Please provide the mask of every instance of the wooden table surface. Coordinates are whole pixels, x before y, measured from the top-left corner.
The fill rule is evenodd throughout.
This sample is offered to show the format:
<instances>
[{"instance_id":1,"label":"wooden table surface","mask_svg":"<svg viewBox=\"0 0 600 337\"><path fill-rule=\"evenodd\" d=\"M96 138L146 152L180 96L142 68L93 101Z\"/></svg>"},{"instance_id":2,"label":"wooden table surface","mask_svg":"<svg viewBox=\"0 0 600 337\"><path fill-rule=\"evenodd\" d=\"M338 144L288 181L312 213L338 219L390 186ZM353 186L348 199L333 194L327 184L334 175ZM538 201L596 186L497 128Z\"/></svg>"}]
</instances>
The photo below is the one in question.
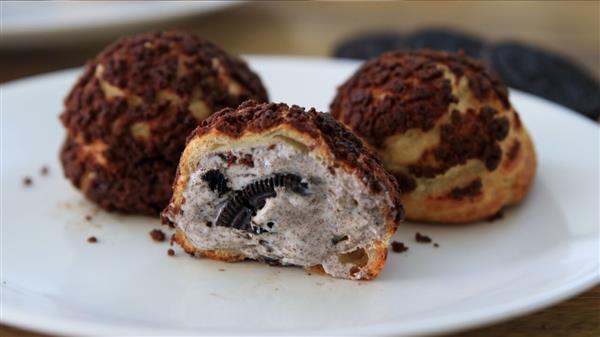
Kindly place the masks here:
<instances>
[{"instance_id":1,"label":"wooden table surface","mask_svg":"<svg viewBox=\"0 0 600 337\"><path fill-rule=\"evenodd\" d=\"M427 26L453 27L476 34L490 41L516 39L553 49L575 60L598 77L600 66L600 6L598 2L570 2L545 3L525 2L498 2L488 3L476 2L310 3L255 3L236 6L203 16L190 16L172 21L165 21L99 30L82 30L78 35L62 40L50 35L42 44L24 44L19 47L5 47L0 49L0 82L58 69L80 66L109 42L120 35L152 29L178 28L196 32L214 41L233 53L258 54L284 54L328 56L336 43L354 33L372 30L388 30L408 32ZM600 336L600 285L579 296L544 310L498 324L460 333L455 336ZM0 336L45 336L37 333L0 325Z\"/></svg>"}]
</instances>

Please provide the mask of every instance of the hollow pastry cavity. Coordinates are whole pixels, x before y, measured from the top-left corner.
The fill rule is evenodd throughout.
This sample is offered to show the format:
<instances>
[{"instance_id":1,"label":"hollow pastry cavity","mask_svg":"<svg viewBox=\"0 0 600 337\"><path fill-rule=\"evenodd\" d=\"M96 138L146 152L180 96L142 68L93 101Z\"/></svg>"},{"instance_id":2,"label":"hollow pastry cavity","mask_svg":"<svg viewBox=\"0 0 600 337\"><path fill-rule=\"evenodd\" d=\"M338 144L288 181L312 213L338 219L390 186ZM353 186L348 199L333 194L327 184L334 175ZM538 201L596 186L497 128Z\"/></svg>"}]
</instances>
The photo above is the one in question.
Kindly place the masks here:
<instances>
[{"instance_id":1,"label":"hollow pastry cavity","mask_svg":"<svg viewBox=\"0 0 600 337\"><path fill-rule=\"evenodd\" d=\"M343 140L355 147L356 155L352 165L336 157L314 121L321 114L283 105L246 103L241 107L208 119L191 139L183 154L171 204L163 214L166 220L177 229L176 240L188 252L229 261L251 259L273 264L300 266L312 270L318 270L338 278L369 279L376 277L383 266L387 252L387 244L403 214L393 180L360 144L339 135L338 142L343 147ZM233 126L232 118L244 115L246 129L252 129L253 124L246 119L255 121L266 115L280 121L275 125L264 125L249 132L236 133L236 138L224 131ZM336 126L328 131L335 133L346 131L328 115L326 121ZM375 174L380 181L371 181L363 174ZM373 169L367 173L365 164Z\"/></svg>"}]
</instances>

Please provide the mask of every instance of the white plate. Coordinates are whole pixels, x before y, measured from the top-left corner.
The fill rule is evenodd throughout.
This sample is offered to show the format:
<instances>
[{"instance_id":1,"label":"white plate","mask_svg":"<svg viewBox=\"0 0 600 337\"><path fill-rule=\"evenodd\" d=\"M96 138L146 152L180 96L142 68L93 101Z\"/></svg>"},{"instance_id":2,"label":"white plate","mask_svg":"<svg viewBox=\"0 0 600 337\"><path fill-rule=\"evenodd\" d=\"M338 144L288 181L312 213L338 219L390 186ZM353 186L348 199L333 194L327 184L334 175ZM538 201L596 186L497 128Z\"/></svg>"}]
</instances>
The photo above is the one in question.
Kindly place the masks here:
<instances>
[{"instance_id":1,"label":"white plate","mask_svg":"<svg viewBox=\"0 0 600 337\"><path fill-rule=\"evenodd\" d=\"M177 257L167 257L168 244L151 242L147 232L160 227L157 219L109 214L96 210L64 179L56 156L64 134L57 118L63 99L80 70L70 70L18 81L2 86L2 323L51 333L86 334L276 334L287 333L412 335L445 332L491 323L545 307L583 291L599 282L598 195L598 126L563 108L517 91L511 91L511 99L534 137L539 157L539 170L531 195L521 206L508 210L502 220L461 226L403 224L395 237L411 246L409 252L391 255L379 279L371 282L346 281L308 274L301 269L271 267L252 262L232 264L191 258L177 250ZM260 73L273 99L326 110L337 86L354 71L359 63L321 59L265 57L249 57L251 66ZM441 247L415 243L413 239L416 230L431 236ZM25 188L21 181L26 174L34 178L33 186ZM41 165L49 165L51 171L48 177L38 175ZM92 234L100 241L93 246L85 241ZM85 214L97 212L92 222L84 221Z\"/></svg>"},{"instance_id":2,"label":"white plate","mask_svg":"<svg viewBox=\"0 0 600 337\"><path fill-rule=\"evenodd\" d=\"M63 1L3 1L1 3L1 14L2 39L0 39L0 46L7 47L31 47L32 44L47 45L58 42L71 42L96 38L126 26L135 25L197 14L209 13L239 3L234 1Z\"/></svg>"}]
</instances>

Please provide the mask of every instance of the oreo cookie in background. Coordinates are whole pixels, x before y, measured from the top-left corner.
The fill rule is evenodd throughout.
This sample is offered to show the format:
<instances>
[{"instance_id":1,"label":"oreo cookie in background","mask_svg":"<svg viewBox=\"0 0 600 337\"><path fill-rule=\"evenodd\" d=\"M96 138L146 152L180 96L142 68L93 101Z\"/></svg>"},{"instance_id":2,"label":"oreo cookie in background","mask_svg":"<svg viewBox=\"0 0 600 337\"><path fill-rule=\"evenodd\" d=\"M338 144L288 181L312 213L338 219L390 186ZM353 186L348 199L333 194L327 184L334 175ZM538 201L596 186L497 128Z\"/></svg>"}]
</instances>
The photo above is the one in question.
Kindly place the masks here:
<instances>
[{"instance_id":1,"label":"oreo cookie in background","mask_svg":"<svg viewBox=\"0 0 600 337\"><path fill-rule=\"evenodd\" d=\"M406 41L408 49L415 50L424 48L442 51L455 52L462 50L468 56L475 58L480 58L484 49L485 45L483 41L477 37L472 35L455 30L440 28L430 28L414 32L406 37Z\"/></svg>"},{"instance_id":2,"label":"oreo cookie in background","mask_svg":"<svg viewBox=\"0 0 600 337\"><path fill-rule=\"evenodd\" d=\"M442 28L430 28L417 31L404 37L400 34L395 32L379 32L365 33L352 37L341 42L334 50L333 56L340 58L348 58L365 60L374 57L376 57L385 52L397 50L413 50L426 48L437 50L455 52L462 50L470 57L479 58L484 48L484 42L475 36L454 30Z\"/></svg>"},{"instance_id":3,"label":"oreo cookie in background","mask_svg":"<svg viewBox=\"0 0 600 337\"><path fill-rule=\"evenodd\" d=\"M462 50L469 56L480 60L503 80L506 85L547 99L570 108L594 120L600 120L600 86L597 79L568 59L551 52L517 42L506 42L493 45L487 44L475 36L449 29L439 28L431 28L417 31L405 36L394 32L377 32L361 34L344 41L334 49L334 57L364 60L378 56L384 52L396 50L411 50L427 48L435 50L456 52Z\"/></svg>"},{"instance_id":4,"label":"oreo cookie in background","mask_svg":"<svg viewBox=\"0 0 600 337\"><path fill-rule=\"evenodd\" d=\"M502 79L507 86L522 90L547 99L575 110L592 119L597 120L600 116L600 86L597 79L568 59L551 52L517 42L505 42L494 45L491 49L490 58L491 67Z\"/></svg>"},{"instance_id":5,"label":"oreo cookie in background","mask_svg":"<svg viewBox=\"0 0 600 337\"><path fill-rule=\"evenodd\" d=\"M335 48L333 56L337 58L347 58L364 60L379 56L381 54L390 51L405 49L405 45L404 40L399 33L391 32L373 32L369 33L364 33L343 41Z\"/></svg>"}]
</instances>

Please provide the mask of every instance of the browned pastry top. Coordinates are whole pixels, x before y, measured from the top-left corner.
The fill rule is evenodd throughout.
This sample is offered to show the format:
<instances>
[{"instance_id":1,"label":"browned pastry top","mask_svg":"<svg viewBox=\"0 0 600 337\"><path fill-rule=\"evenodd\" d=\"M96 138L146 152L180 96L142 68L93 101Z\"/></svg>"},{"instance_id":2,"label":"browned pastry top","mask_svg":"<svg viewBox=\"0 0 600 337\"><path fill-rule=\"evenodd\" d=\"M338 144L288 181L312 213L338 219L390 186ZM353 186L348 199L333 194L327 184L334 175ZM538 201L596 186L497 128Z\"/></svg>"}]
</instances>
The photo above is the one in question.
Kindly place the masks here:
<instances>
[{"instance_id":1,"label":"browned pastry top","mask_svg":"<svg viewBox=\"0 0 600 337\"><path fill-rule=\"evenodd\" d=\"M68 129L75 128L83 130L87 125L107 126L88 129L84 134L85 138L96 138L114 132L110 124L119 118L119 125L126 125L128 121L145 120L164 116L166 111L172 108L174 100L167 97L157 97L160 91L171 92L178 96L179 107L185 110L193 92L194 87L198 86L202 94L202 99L213 112L228 106L235 106L248 99L267 101L267 94L257 75L248 69L245 63L240 59L228 56L225 52L211 42L192 34L174 31L149 33L137 36L123 38L108 47L95 58L88 62L85 71L65 101L65 111L60 118ZM101 76L103 80L123 91L126 94L107 99L97 78L97 68L100 64L103 70ZM227 84L217 80L225 76L243 85L239 96L229 95L227 89ZM180 120L165 120L166 127L177 128L177 124L186 125ZM132 95L140 100L131 100ZM186 118L193 119L188 113ZM213 62L218 62L218 66L214 66Z\"/></svg>"},{"instance_id":2,"label":"browned pastry top","mask_svg":"<svg viewBox=\"0 0 600 337\"><path fill-rule=\"evenodd\" d=\"M486 72L480 63L463 55L429 50L410 52L390 52L368 61L348 80L338 89L338 93L331 106L332 114L374 145L381 145L387 137L414 128L418 128L427 131L434 127L436 120L446 113L450 104L458 102L458 98L453 94L450 80L444 76L444 70L438 66L443 64L458 78L464 76L468 79L469 87L475 96L481 100L499 100L505 108L509 107L507 89L503 84Z\"/></svg>"},{"instance_id":3,"label":"browned pastry top","mask_svg":"<svg viewBox=\"0 0 600 337\"><path fill-rule=\"evenodd\" d=\"M61 121L67 129L68 135L61 156L67 177L89 197L104 208L137 213L156 214L167 204L170 194L170 187L187 135L205 118L213 112L229 106L236 106L248 99L268 101L267 94L258 77L242 60L229 55L212 43L195 35L176 31L149 33L121 39L107 48L88 63L85 70L65 100L65 109L61 116Z\"/></svg>"}]
</instances>

